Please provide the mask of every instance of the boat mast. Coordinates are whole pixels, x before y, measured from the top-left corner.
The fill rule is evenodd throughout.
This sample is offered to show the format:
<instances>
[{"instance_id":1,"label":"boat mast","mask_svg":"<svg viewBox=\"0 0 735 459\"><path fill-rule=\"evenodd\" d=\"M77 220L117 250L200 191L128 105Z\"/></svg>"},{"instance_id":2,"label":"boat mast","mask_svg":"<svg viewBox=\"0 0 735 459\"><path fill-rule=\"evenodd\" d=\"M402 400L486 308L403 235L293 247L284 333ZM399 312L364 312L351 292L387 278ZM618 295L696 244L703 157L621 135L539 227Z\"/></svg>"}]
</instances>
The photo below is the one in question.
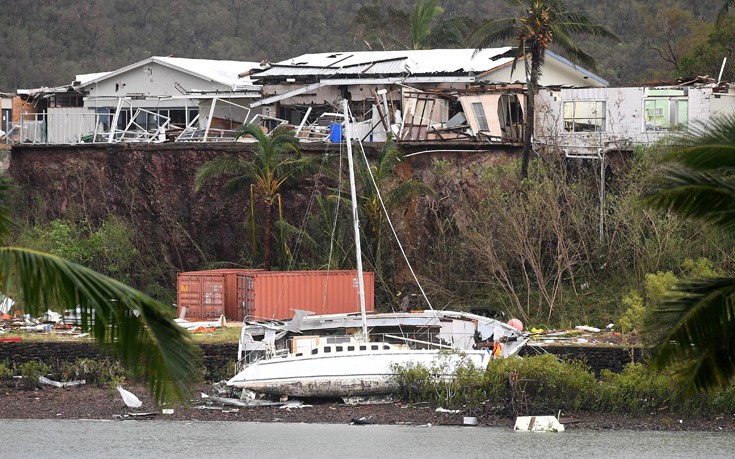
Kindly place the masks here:
<instances>
[{"instance_id":1,"label":"boat mast","mask_svg":"<svg viewBox=\"0 0 735 459\"><path fill-rule=\"evenodd\" d=\"M360 239L358 211L352 150L348 101L343 99L344 120L344 131L346 142L348 162L350 184L354 231L358 285L363 333L363 339L367 341L368 337L365 302L365 297L362 262Z\"/></svg>"}]
</instances>

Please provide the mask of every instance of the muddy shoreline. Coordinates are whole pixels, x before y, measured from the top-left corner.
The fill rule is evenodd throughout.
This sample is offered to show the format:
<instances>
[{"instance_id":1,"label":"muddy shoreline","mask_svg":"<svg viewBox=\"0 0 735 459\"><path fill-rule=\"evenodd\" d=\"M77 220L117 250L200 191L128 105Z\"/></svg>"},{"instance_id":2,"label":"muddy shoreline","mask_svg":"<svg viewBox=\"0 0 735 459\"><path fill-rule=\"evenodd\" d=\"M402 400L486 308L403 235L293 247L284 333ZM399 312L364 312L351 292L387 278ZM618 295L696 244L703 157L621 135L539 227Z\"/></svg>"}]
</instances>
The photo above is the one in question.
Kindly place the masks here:
<instances>
[{"instance_id":1,"label":"muddy shoreline","mask_svg":"<svg viewBox=\"0 0 735 459\"><path fill-rule=\"evenodd\" d=\"M299 408L289 408L278 406L254 407L201 407L200 393L196 391L197 399L190 406L175 406L173 414L163 414L143 386L130 385L126 388L135 394L144 403L140 408L132 409L127 407L115 389L85 385L76 387L62 388L49 387L36 390L25 390L4 387L0 391L0 419L135 419L143 422L147 419L187 421L221 421L346 424L359 419L371 424L452 426L463 425L465 416L477 418L478 427L497 427L512 428L515 420L510 417L467 411L456 413L438 412L429 406L411 406L401 403L350 405L331 400L307 401ZM565 425L567 429L605 430L610 429L688 431L722 431L735 432L735 415L731 414L713 419L699 417L683 419L666 414L632 417L601 413L562 413L562 420L573 421ZM200 391L206 392L211 386L201 386ZM135 413L154 413L135 417Z\"/></svg>"}]
</instances>

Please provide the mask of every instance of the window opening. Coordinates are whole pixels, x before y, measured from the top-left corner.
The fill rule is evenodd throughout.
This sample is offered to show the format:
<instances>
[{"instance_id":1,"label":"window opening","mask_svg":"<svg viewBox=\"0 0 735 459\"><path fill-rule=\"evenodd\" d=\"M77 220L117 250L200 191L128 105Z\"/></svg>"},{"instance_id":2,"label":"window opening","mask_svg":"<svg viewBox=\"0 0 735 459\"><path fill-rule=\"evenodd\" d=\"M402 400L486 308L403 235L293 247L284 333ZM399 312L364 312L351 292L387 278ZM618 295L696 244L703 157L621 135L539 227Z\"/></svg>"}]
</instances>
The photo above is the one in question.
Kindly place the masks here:
<instances>
[{"instance_id":1,"label":"window opening","mask_svg":"<svg viewBox=\"0 0 735 459\"><path fill-rule=\"evenodd\" d=\"M564 103L564 130L570 132L605 132L605 101L570 101Z\"/></svg>"}]
</instances>

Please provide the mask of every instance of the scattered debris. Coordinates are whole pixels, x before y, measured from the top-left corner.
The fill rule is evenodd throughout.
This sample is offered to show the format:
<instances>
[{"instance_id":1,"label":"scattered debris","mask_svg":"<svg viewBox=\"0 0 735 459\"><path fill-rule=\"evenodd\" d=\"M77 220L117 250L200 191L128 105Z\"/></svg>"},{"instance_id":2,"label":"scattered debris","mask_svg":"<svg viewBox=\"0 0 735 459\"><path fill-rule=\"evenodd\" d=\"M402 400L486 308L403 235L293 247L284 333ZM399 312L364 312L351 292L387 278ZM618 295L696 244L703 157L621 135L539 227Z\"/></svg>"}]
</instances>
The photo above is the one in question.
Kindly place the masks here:
<instances>
[{"instance_id":1,"label":"scattered debris","mask_svg":"<svg viewBox=\"0 0 735 459\"><path fill-rule=\"evenodd\" d=\"M555 416L518 416L513 430L541 432L564 432L564 427Z\"/></svg>"},{"instance_id":2,"label":"scattered debris","mask_svg":"<svg viewBox=\"0 0 735 459\"><path fill-rule=\"evenodd\" d=\"M579 325L575 327L575 329L585 331L596 333L600 332L601 330L598 328L587 326Z\"/></svg>"},{"instance_id":3,"label":"scattered debris","mask_svg":"<svg viewBox=\"0 0 735 459\"><path fill-rule=\"evenodd\" d=\"M117 389L126 405L131 408L138 408L142 406L142 402L132 393L124 389L120 386L117 386Z\"/></svg>"},{"instance_id":4,"label":"scattered debris","mask_svg":"<svg viewBox=\"0 0 735 459\"><path fill-rule=\"evenodd\" d=\"M350 425L370 425L369 418L362 417L360 418L351 418Z\"/></svg>"},{"instance_id":5,"label":"scattered debris","mask_svg":"<svg viewBox=\"0 0 735 459\"><path fill-rule=\"evenodd\" d=\"M438 407L435 411L439 413L445 413L458 414L462 411L458 410L452 410L446 409L442 407Z\"/></svg>"},{"instance_id":6,"label":"scattered debris","mask_svg":"<svg viewBox=\"0 0 735 459\"><path fill-rule=\"evenodd\" d=\"M220 328L226 326L226 318L222 314L217 321L189 321L183 318L177 318L173 320L180 326L187 329L188 331L210 333L214 332L216 328Z\"/></svg>"},{"instance_id":7,"label":"scattered debris","mask_svg":"<svg viewBox=\"0 0 735 459\"><path fill-rule=\"evenodd\" d=\"M81 385L86 384L86 380L76 380L64 382L60 382L49 379L43 376L39 376L39 382L42 384L50 385L55 387L62 388L77 386Z\"/></svg>"},{"instance_id":8,"label":"scattered debris","mask_svg":"<svg viewBox=\"0 0 735 459\"><path fill-rule=\"evenodd\" d=\"M364 396L346 397L342 397L343 402L347 405L353 406L358 405L385 404L389 404L394 402L394 401L391 395L376 395L374 396Z\"/></svg>"},{"instance_id":9,"label":"scattered debris","mask_svg":"<svg viewBox=\"0 0 735 459\"><path fill-rule=\"evenodd\" d=\"M478 421L477 417L470 417L466 416L464 417L463 418L463 424L467 426L476 426L478 425Z\"/></svg>"}]
</instances>

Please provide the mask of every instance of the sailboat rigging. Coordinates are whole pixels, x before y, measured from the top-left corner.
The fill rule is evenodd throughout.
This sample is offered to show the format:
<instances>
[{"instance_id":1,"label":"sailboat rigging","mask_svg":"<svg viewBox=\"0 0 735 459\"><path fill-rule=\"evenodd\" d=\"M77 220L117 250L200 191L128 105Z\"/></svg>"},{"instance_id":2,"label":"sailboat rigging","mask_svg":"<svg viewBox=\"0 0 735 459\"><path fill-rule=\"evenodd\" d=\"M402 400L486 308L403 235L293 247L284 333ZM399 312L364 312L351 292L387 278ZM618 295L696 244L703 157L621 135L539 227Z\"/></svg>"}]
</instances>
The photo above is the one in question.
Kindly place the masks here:
<instances>
[{"instance_id":1,"label":"sailboat rigging","mask_svg":"<svg viewBox=\"0 0 735 459\"><path fill-rule=\"evenodd\" d=\"M352 211L356 256L358 292L360 305L359 317L354 314L311 315L309 311L297 311L291 322L246 322L242 330L239 349L237 374L228 381L228 385L273 395L325 397L364 396L388 394L398 388L394 377L396 367L419 365L431 368L441 360L445 370L451 372L459 365L468 363L481 368L493 357L489 350L477 345L483 342L504 340L504 346L499 356L505 357L516 354L527 340L526 336L508 324L489 318L462 312L428 310L408 313L366 313L358 214L348 102L343 101ZM397 335L406 330L413 331L410 337ZM360 328L360 334L348 332Z\"/></svg>"}]
</instances>

